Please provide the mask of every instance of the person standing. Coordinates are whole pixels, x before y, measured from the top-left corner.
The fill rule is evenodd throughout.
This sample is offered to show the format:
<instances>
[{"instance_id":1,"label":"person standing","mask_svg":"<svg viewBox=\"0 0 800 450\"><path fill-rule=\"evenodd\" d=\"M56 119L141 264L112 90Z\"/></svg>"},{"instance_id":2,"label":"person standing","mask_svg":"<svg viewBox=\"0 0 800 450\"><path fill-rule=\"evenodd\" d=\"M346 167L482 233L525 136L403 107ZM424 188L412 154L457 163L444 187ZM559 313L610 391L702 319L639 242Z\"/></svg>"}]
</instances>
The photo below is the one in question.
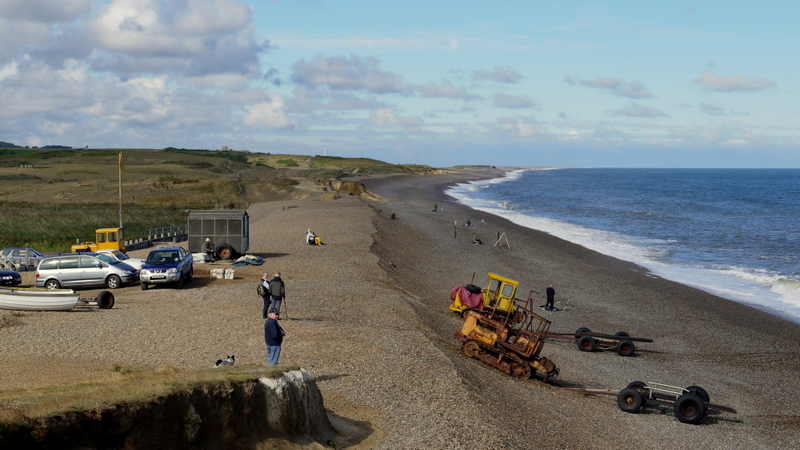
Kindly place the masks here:
<instances>
[{"instance_id":1,"label":"person standing","mask_svg":"<svg viewBox=\"0 0 800 450\"><path fill-rule=\"evenodd\" d=\"M280 276L280 271L274 275L274 277L269 283L269 289L271 296L272 304L272 308L279 312L282 302L285 298L285 286L283 281Z\"/></svg>"},{"instance_id":2,"label":"person standing","mask_svg":"<svg viewBox=\"0 0 800 450\"><path fill-rule=\"evenodd\" d=\"M279 317L279 312L273 309L269 309L268 318L265 322L264 329L265 339L268 356L268 365L271 366L277 365L279 360L283 338L286 333L278 323Z\"/></svg>"},{"instance_id":3,"label":"person standing","mask_svg":"<svg viewBox=\"0 0 800 450\"><path fill-rule=\"evenodd\" d=\"M269 288L270 287L269 272L264 272L260 281L261 287L264 287L258 291L261 296L263 301L262 318L267 320L270 305L271 301L271 296Z\"/></svg>"},{"instance_id":4,"label":"person standing","mask_svg":"<svg viewBox=\"0 0 800 450\"><path fill-rule=\"evenodd\" d=\"M550 285L546 290L546 299L547 297L545 309L548 310L552 310L554 307L554 303L555 291L553 285Z\"/></svg>"}]
</instances>

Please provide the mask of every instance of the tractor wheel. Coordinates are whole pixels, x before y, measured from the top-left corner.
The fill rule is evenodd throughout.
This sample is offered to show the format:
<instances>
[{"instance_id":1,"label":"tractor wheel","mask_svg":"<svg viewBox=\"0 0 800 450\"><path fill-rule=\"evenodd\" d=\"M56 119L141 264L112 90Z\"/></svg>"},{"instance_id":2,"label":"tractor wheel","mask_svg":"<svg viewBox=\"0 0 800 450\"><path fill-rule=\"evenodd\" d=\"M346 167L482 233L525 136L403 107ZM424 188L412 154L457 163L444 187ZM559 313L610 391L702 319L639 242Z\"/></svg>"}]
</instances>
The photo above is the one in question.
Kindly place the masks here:
<instances>
[{"instance_id":1,"label":"tractor wheel","mask_svg":"<svg viewBox=\"0 0 800 450\"><path fill-rule=\"evenodd\" d=\"M592 331L590 329L585 327L581 327L576 330L575 338L576 340L581 338L582 336L579 334L577 333L588 333Z\"/></svg>"},{"instance_id":2,"label":"tractor wheel","mask_svg":"<svg viewBox=\"0 0 800 450\"><path fill-rule=\"evenodd\" d=\"M45 282L44 287L47 289L60 289L61 287L60 283L58 281L53 279L54 280L49 280Z\"/></svg>"},{"instance_id":3,"label":"tractor wheel","mask_svg":"<svg viewBox=\"0 0 800 450\"><path fill-rule=\"evenodd\" d=\"M687 391L697 396L706 403L710 402L710 397L706 390L701 387L692 385L684 389Z\"/></svg>"},{"instance_id":4,"label":"tractor wheel","mask_svg":"<svg viewBox=\"0 0 800 450\"><path fill-rule=\"evenodd\" d=\"M699 423L705 415L705 406L701 398L694 394L683 394L676 399L674 412L679 421L684 423L695 424Z\"/></svg>"},{"instance_id":5,"label":"tractor wheel","mask_svg":"<svg viewBox=\"0 0 800 450\"><path fill-rule=\"evenodd\" d=\"M630 337L630 336L627 332L623 331L620 331L616 333L615 336L620 337Z\"/></svg>"},{"instance_id":6,"label":"tractor wheel","mask_svg":"<svg viewBox=\"0 0 800 450\"><path fill-rule=\"evenodd\" d=\"M467 356L473 358L477 358L480 351L480 347L476 342L472 341L466 341L462 346L462 352Z\"/></svg>"},{"instance_id":7,"label":"tractor wheel","mask_svg":"<svg viewBox=\"0 0 800 450\"><path fill-rule=\"evenodd\" d=\"M578 341L578 348L582 351L587 352L591 352L595 350L597 344L595 339L590 336L582 336Z\"/></svg>"},{"instance_id":8,"label":"tractor wheel","mask_svg":"<svg viewBox=\"0 0 800 450\"><path fill-rule=\"evenodd\" d=\"M216 254L219 259L224 260L229 260L233 258L235 254L233 247L226 243L223 243L216 247Z\"/></svg>"},{"instance_id":9,"label":"tractor wheel","mask_svg":"<svg viewBox=\"0 0 800 450\"><path fill-rule=\"evenodd\" d=\"M512 365L511 371L511 375L518 378L529 379L532 374L532 369L530 365L525 363L516 363Z\"/></svg>"},{"instance_id":10,"label":"tractor wheel","mask_svg":"<svg viewBox=\"0 0 800 450\"><path fill-rule=\"evenodd\" d=\"M110 275L106 280L106 286L110 289L117 289L121 287L122 285L122 281L120 277L116 275Z\"/></svg>"},{"instance_id":11,"label":"tractor wheel","mask_svg":"<svg viewBox=\"0 0 800 450\"><path fill-rule=\"evenodd\" d=\"M624 340L619 341L617 347L617 351L620 356L630 356L634 354L635 350L635 346L632 341L627 339L622 339Z\"/></svg>"},{"instance_id":12,"label":"tractor wheel","mask_svg":"<svg viewBox=\"0 0 800 450\"><path fill-rule=\"evenodd\" d=\"M99 309L110 309L114 307L115 301L114 295L108 291L102 291L96 296L95 300Z\"/></svg>"},{"instance_id":13,"label":"tractor wheel","mask_svg":"<svg viewBox=\"0 0 800 450\"><path fill-rule=\"evenodd\" d=\"M621 390L617 397L617 402L620 409L625 412L631 413L635 413L639 411L643 404L643 396L638 390L631 388Z\"/></svg>"}]
</instances>

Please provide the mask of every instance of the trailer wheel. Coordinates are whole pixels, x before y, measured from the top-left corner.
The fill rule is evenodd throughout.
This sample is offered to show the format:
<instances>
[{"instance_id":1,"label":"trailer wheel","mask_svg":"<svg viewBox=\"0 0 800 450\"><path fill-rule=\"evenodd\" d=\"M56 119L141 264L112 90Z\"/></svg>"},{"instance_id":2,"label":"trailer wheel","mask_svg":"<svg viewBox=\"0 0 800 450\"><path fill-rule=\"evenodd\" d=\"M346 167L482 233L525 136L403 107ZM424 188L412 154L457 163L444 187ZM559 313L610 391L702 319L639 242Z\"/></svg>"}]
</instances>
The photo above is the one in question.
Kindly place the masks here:
<instances>
[{"instance_id":1,"label":"trailer wheel","mask_svg":"<svg viewBox=\"0 0 800 450\"><path fill-rule=\"evenodd\" d=\"M595 339L590 336L582 336L578 341L578 347L581 351L590 352L595 350L597 344Z\"/></svg>"},{"instance_id":2,"label":"trailer wheel","mask_svg":"<svg viewBox=\"0 0 800 450\"><path fill-rule=\"evenodd\" d=\"M620 331L616 333L615 336L620 337L630 337L630 336L627 332L623 331Z\"/></svg>"},{"instance_id":3,"label":"trailer wheel","mask_svg":"<svg viewBox=\"0 0 800 450\"><path fill-rule=\"evenodd\" d=\"M647 386L645 382L639 381L634 381L629 383L626 387L626 389L629 388L637 389L641 388L645 388Z\"/></svg>"},{"instance_id":4,"label":"trailer wheel","mask_svg":"<svg viewBox=\"0 0 800 450\"><path fill-rule=\"evenodd\" d=\"M632 413L636 413L641 409L643 402L643 396L638 390L631 388L621 390L617 397L617 402L620 409L625 412Z\"/></svg>"},{"instance_id":5,"label":"trailer wheel","mask_svg":"<svg viewBox=\"0 0 800 450\"><path fill-rule=\"evenodd\" d=\"M216 254L219 259L224 260L229 260L233 258L235 253L234 249L227 243L223 243L216 247Z\"/></svg>"},{"instance_id":6,"label":"trailer wheel","mask_svg":"<svg viewBox=\"0 0 800 450\"><path fill-rule=\"evenodd\" d=\"M577 334L580 333L589 333L591 330L589 328L583 327L581 327L576 330L575 338L576 340L581 338L581 335Z\"/></svg>"},{"instance_id":7,"label":"trailer wheel","mask_svg":"<svg viewBox=\"0 0 800 450\"><path fill-rule=\"evenodd\" d=\"M627 339L622 339L624 340L619 341L617 345L617 351L620 356L630 356L634 354L635 350L635 345L631 340Z\"/></svg>"},{"instance_id":8,"label":"trailer wheel","mask_svg":"<svg viewBox=\"0 0 800 450\"><path fill-rule=\"evenodd\" d=\"M710 402L710 397L706 390L699 386L693 386L695 385L684 388L686 391L697 396L705 402L707 403Z\"/></svg>"},{"instance_id":9,"label":"trailer wheel","mask_svg":"<svg viewBox=\"0 0 800 450\"><path fill-rule=\"evenodd\" d=\"M699 423L705 415L705 406L702 399L696 395L691 393L689 394L684 394L678 397L675 403L675 410L674 412L679 421L684 423L695 424Z\"/></svg>"},{"instance_id":10,"label":"trailer wheel","mask_svg":"<svg viewBox=\"0 0 800 450\"><path fill-rule=\"evenodd\" d=\"M467 356L473 358L477 358L480 350L479 346L476 342L472 341L466 341L462 346L462 352Z\"/></svg>"},{"instance_id":11,"label":"trailer wheel","mask_svg":"<svg viewBox=\"0 0 800 450\"><path fill-rule=\"evenodd\" d=\"M110 309L114 307L115 301L114 295L108 291L102 291L96 296L95 300L99 309Z\"/></svg>"}]
</instances>

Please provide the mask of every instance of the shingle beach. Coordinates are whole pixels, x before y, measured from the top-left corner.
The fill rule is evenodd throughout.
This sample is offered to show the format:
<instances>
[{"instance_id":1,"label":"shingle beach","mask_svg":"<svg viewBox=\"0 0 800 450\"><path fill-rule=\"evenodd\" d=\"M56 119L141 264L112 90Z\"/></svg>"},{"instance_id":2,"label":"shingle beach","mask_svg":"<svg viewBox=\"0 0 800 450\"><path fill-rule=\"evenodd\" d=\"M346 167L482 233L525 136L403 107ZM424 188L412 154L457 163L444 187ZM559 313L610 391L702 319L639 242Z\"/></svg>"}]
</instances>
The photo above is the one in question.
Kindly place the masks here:
<instances>
[{"instance_id":1,"label":"shingle beach","mask_svg":"<svg viewBox=\"0 0 800 450\"><path fill-rule=\"evenodd\" d=\"M332 201L292 200L254 204L249 208L251 253L264 257L264 265L239 267L234 280L210 279L209 268L230 266L222 262L195 266L195 280L182 290L163 288L141 291L137 285L114 291L117 301L112 310L83 309L66 312L26 312L15 318L16 325L0 328L4 362L0 369L0 390L12 390L102 378L113 363L142 370L171 366L184 369L211 367L216 359L235 354L237 364L267 364L257 283L262 272L281 272L287 295L281 323L286 332L280 364L306 368L314 377L342 435L337 448L427 449L632 448L794 448L800 435L800 325L656 276L642 268L451 202L442 189L452 183L503 175L500 168L432 175L404 175L357 179L386 202L347 195ZM638 346L635 357L619 357L615 351L580 352L572 340L548 340L541 353L559 366L560 375L549 381L515 379L462 354L453 334L463 321L447 308L452 287L469 283L485 285L487 271L520 281L519 298L527 298L530 290L542 306L546 286L555 285L558 312L536 311L552 322L550 331L571 333L581 326L612 334L620 331L655 340ZM613 396L588 395L564 388L621 389L633 380L706 388L713 402L736 408L738 414L711 412L699 426L681 423L671 414L651 407L636 415L620 411ZM303 244L308 227L321 236L324 247ZM503 232L509 246L492 246ZM33 283L32 273L24 274L24 284ZM471 227L453 226L470 218ZM475 233L484 245L472 244Z\"/></svg>"}]
</instances>

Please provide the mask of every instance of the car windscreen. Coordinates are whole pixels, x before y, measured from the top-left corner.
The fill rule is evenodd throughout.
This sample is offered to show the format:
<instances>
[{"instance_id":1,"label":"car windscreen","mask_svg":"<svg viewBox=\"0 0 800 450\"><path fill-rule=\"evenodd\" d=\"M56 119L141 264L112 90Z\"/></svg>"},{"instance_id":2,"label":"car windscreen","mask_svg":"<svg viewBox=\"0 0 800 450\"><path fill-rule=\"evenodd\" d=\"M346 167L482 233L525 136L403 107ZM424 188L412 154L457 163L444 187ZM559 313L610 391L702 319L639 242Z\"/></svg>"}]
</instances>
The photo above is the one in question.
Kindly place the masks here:
<instances>
[{"instance_id":1,"label":"car windscreen","mask_svg":"<svg viewBox=\"0 0 800 450\"><path fill-rule=\"evenodd\" d=\"M147 262L151 263L172 262L172 252L152 252L148 255Z\"/></svg>"},{"instance_id":2,"label":"car windscreen","mask_svg":"<svg viewBox=\"0 0 800 450\"><path fill-rule=\"evenodd\" d=\"M107 254L98 253L95 257L100 260L107 263L112 265L120 263L119 262L119 261L110 256L106 255Z\"/></svg>"}]
</instances>

